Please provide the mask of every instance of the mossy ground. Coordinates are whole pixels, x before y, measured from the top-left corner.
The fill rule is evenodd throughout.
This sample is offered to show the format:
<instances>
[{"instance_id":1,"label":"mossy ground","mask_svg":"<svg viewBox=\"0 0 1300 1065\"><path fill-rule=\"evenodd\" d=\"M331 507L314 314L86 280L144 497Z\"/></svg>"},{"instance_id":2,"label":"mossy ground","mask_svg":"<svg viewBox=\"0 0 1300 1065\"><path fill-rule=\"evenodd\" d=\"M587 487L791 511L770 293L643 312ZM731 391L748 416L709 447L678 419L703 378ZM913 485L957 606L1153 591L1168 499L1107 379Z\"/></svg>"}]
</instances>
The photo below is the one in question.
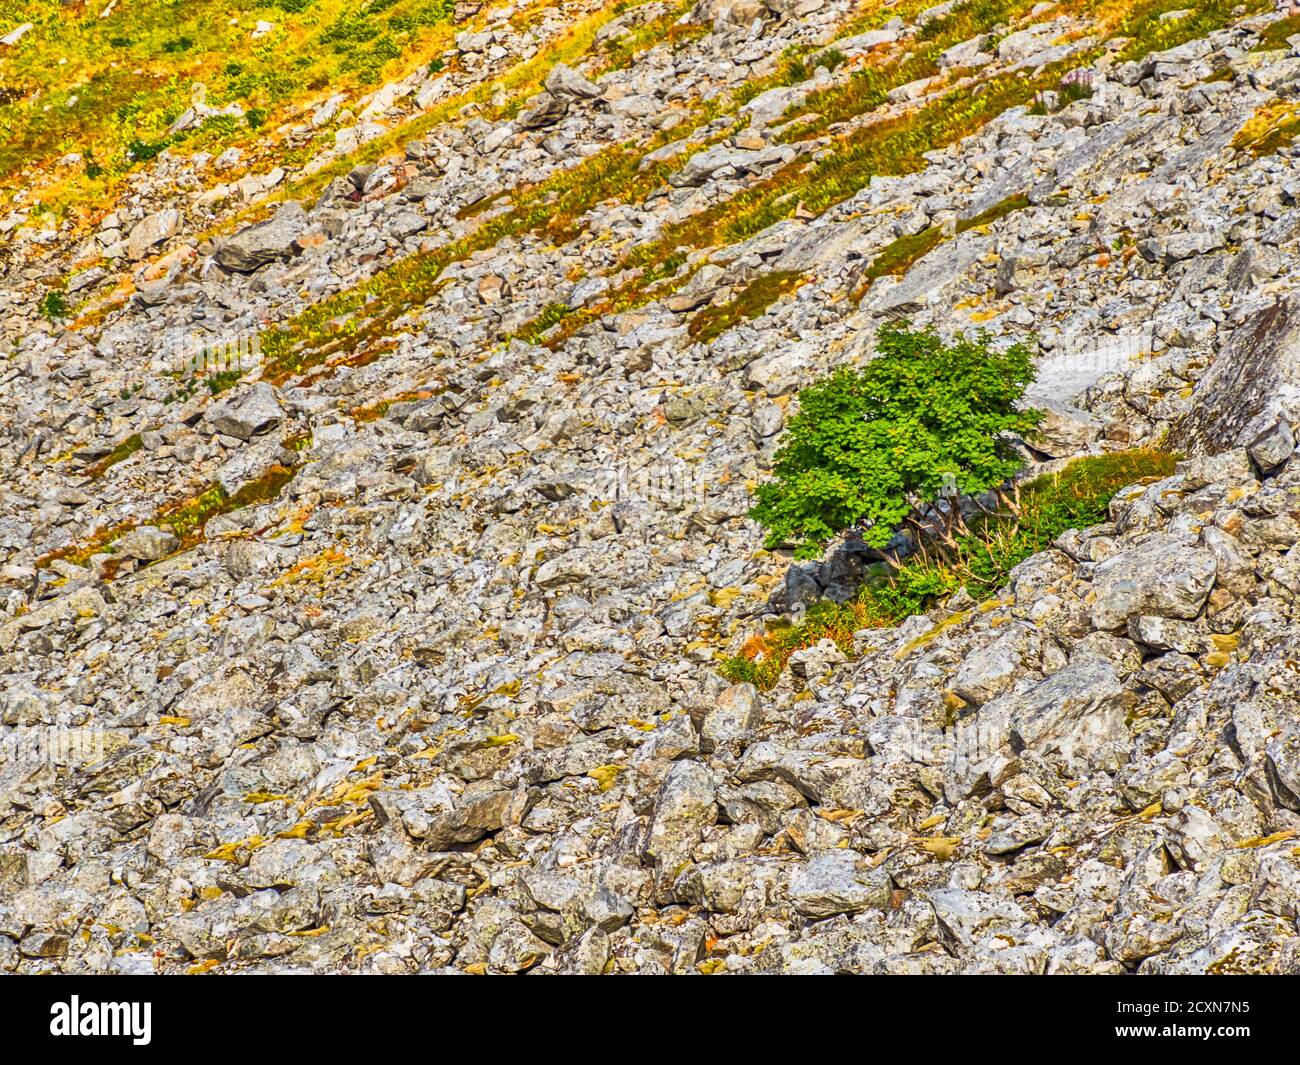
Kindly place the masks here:
<instances>
[{"instance_id":1,"label":"mossy ground","mask_svg":"<svg viewBox=\"0 0 1300 1065\"><path fill-rule=\"evenodd\" d=\"M103 475L108 469L125 460L138 451L144 445L141 436L137 433L128 437L113 448L110 452L87 469L87 475L94 479Z\"/></svg>"},{"instance_id":2,"label":"mossy ground","mask_svg":"<svg viewBox=\"0 0 1300 1065\"><path fill-rule=\"evenodd\" d=\"M1260 40L1250 51L1259 52L1287 49L1287 38L1300 33L1300 14L1293 14L1267 25L1260 36Z\"/></svg>"},{"instance_id":3,"label":"mossy ground","mask_svg":"<svg viewBox=\"0 0 1300 1065\"><path fill-rule=\"evenodd\" d=\"M688 325L688 333L696 340L708 343L742 321L756 318L781 297L795 291L804 279L797 271L778 271L761 275L750 282L731 300L721 305L707 307L697 313Z\"/></svg>"},{"instance_id":4,"label":"mossy ground","mask_svg":"<svg viewBox=\"0 0 1300 1065\"><path fill-rule=\"evenodd\" d=\"M629 249L613 270L631 275L595 305L578 311L550 305L519 334L555 346L603 315L632 309L679 289L702 262L701 251L745 239L796 213L817 214L853 195L878 174L901 174L923 167L925 153L965 137L1008 108L1030 103L1036 92L1056 86L1065 71L1091 60L1088 52L1029 76L1021 74L966 81L910 112L853 128L833 139L814 161L796 160L765 179L665 229L657 239ZM318 365L370 362L389 347L397 319L436 296L444 267L507 238L534 233L561 245L581 232L584 214L603 201L636 203L663 186L672 166L640 167L646 154L662 144L710 126L698 146L716 143L744 126L743 118L719 130L718 118L736 114L743 103L765 89L810 77L811 49L793 49L772 73L750 80L727 98L691 108L683 124L640 145L616 144L575 167L511 194L507 210L492 214L470 234L441 247L397 262L354 288L331 296L262 335L268 379L279 382ZM909 58L855 72L846 83L803 104L796 114L808 116L787 135L800 136L877 106L887 89L911 79L945 47L984 29L1029 17L1032 6L1021 0L974 0L924 28ZM600 28L632 5L619 0L581 20L532 59L409 122L282 193L287 196L309 195L340 169L389 153L424 129L449 120L469 103L484 107L493 97L492 116L505 117L535 90L557 61L573 62L592 48ZM1125 54L1178 44L1232 18L1226 0L1211 0L1187 18L1161 23L1158 16L1174 8L1173 0L1117 5L1107 0L1076 0L1062 8L1092 15L1100 26L1129 38ZM882 24L896 9L868 3L849 28ZM910 250L896 248L892 270L906 264ZM630 48L650 43L644 33L632 32ZM935 234L927 234L917 244L921 255Z\"/></svg>"},{"instance_id":5,"label":"mossy ground","mask_svg":"<svg viewBox=\"0 0 1300 1065\"><path fill-rule=\"evenodd\" d=\"M1237 133L1232 142L1232 148L1254 157L1265 156L1291 144L1300 132L1300 105L1286 101L1273 101L1262 105Z\"/></svg>"},{"instance_id":6,"label":"mossy ground","mask_svg":"<svg viewBox=\"0 0 1300 1065\"><path fill-rule=\"evenodd\" d=\"M373 86L431 60L452 42L454 6L449 0L194 0L135 0L111 5L65 0L10 0L0 5L0 32L28 21L35 25L15 47L5 49L0 88L8 102L0 113L0 191L31 185L33 174L52 183L41 192L41 206L55 215L82 216L106 205L125 175L172 145L191 152L259 142L300 103L327 92ZM241 104L246 116L211 118L199 129L168 137L170 124L190 105L195 84L203 85L208 105ZM56 173L55 162L69 153L80 153L81 161ZM259 20L274 24L274 30L255 38L252 34Z\"/></svg>"},{"instance_id":7,"label":"mossy ground","mask_svg":"<svg viewBox=\"0 0 1300 1065\"><path fill-rule=\"evenodd\" d=\"M900 237L881 251L862 274L862 281L856 294L859 299L874 281L885 276L900 276L906 273L914 264L941 244L948 237L993 223L999 219L1030 206L1026 195L1019 194L1005 199L991 208L971 218L959 219L950 231L938 226L931 226L917 234Z\"/></svg>"},{"instance_id":8,"label":"mossy ground","mask_svg":"<svg viewBox=\"0 0 1300 1065\"><path fill-rule=\"evenodd\" d=\"M102 528L84 539L66 547L46 554L37 560L37 566L43 568L60 559L84 567L95 554L112 553L114 542L130 531L142 525L150 525L169 530L180 542L178 551L186 551L203 541L205 524L212 518L250 506L256 506L276 499L295 475L295 469L276 464L259 477L245 484L232 494L218 484L208 485L197 493L174 501L161 507L153 517L145 521L130 520ZM115 576L116 569L110 563L108 577Z\"/></svg>"}]
</instances>

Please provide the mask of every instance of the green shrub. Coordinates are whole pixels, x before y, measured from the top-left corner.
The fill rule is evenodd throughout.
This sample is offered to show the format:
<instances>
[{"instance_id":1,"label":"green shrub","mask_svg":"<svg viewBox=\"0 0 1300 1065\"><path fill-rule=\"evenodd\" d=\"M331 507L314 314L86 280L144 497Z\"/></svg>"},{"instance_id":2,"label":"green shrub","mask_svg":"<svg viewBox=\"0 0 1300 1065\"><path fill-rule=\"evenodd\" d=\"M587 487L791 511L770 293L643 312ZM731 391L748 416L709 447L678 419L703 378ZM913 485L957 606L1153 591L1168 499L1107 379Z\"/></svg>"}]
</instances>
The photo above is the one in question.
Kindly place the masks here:
<instances>
[{"instance_id":1,"label":"green shrub","mask_svg":"<svg viewBox=\"0 0 1300 1065\"><path fill-rule=\"evenodd\" d=\"M48 291L41 301L40 310L43 315L52 321L68 317L69 312L69 304L64 291L53 289Z\"/></svg>"},{"instance_id":2,"label":"green shrub","mask_svg":"<svg viewBox=\"0 0 1300 1065\"><path fill-rule=\"evenodd\" d=\"M153 159L169 146L171 142L169 138L165 137L157 141L150 142L139 139L134 139L128 143L126 151L129 160L133 162L145 162Z\"/></svg>"},{"instance_id":3,"label":"green shrub","mask_svg":"<svg viewBox=\"0 0 1300 1065\"><path fill-rule=\"evenodd\" d=\"M986 601L1007 584L1014 566L1044 549L1069 528L1083 529L1107 520L1110 499L1125 486L1168 476L1174 472L1175 457L1153 449L1132 450L1076 459L1059 472L1040 476L1023 485L1013 510L984 515L949 544L938 544L926 555L913 555L894 568L881 563L853 599L841 604L822 599L812 604L799 624L778 624L748 640L741 653L723 660L720 671L731 682L748 681L766 690L777 683L791 654L829 637L848 654L853 651L853 632L897 624L909 616L922 613L964 587L975 602Z\"/></svg>"},{"instance_id":4,"label":"green shrub","mask_svg":"<svg viewBox=\"0 0 1300 1065\"><path fill-rule=\"evenodd\" d=\"M861 370L843 368L799 394L799 412L791 421L774 464L774 479L760 486L751 515L767 529L766 547L794 546L798 558L815 557L832 535L861 524L865 542L882 548L914 510L951 490L970 496L999 486L1017 471L1021 463L1006 437L1030 432L1041 417L1037 411L1016 409L1033 375L1030 348L1020 343L998 351L984 335L945 344L936 333L886 324L876 338L877 357Z\"/></svg>"}]
</instances>

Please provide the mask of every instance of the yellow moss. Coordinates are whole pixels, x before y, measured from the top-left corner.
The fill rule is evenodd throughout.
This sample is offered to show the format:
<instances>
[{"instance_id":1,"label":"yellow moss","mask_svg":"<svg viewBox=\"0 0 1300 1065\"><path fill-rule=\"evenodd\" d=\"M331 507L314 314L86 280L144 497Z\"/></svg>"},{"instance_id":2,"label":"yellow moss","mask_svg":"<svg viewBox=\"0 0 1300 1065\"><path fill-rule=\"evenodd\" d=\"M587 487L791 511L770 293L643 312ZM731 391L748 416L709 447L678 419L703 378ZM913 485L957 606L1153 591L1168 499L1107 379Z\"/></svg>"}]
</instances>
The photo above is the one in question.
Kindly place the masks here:
<instances>
[{"instance_id":1,"label":"yellow moss","mask_svg":"<svg viewBox=\"0 0 1300 1065\"><path fill-rule=\"evenodd\" d=\"M1256 849L1268 846L1272 844L1296 838L1298 832L1292 829L1275 832L1268 836L1252 838L1231 844L1235 849Z\"/></svg>"},{"instance_id":2,"label":"yellow moss","mask_svg":"<svg viewBox=\"0 0 1300 1065\"><path fill-rule=\"evenodd\" d=\"M350 563L350 558L340 549L332 547L298 562L283 574L271 581L271 588L277 588L296 583L324 583L334 577Z\"/></svg>"},{"instance_id":3,"label":"yellow moss","mask_svg":"<svg viewBox=\"0 0 1300 1065\"><path fill-rule=\"evenodd\" d=\"M239 864L244 864L251 853L263 846L267 841L259 835L254 835L247 839L223 844L205 855L205 859L224 861Z\"/></svg>"},{"instance_id":4,"label":"yellow moss","mask_svg":"<svg viewBox=\"0 0 1300 1065\"><path fill-rule=\"evenodd\" d=\"M961 624L968 620L971 615L971 611L961 611L953 614L939 622L926 632L910 641L895 654L895 659L900 661L913 651L930 643L948 628Z\"/></svg>"},{"instance_id":5,"label":"yellow moss","mask_svg":"<svg viewBox=\"0 0 1300 1065\"><path fill-rule=\"evenodd\" d=\"M245 794L243 798L245 802L254 805L259 805L272 802L283 801L290 799L291 797L285 794L260 791L253 791Z\"/></svg>"},{"instance_id":6,"label":"yellow moss","mask_svg":"<svg viewBox=\"0 0 1300 1065\"><path fill-rule=\"evenodd\" d=\"M1231 147L1255 157L1270 154L1280 148L1289 145L1300 131L1300 105L1293 102L1275 100L1260 106L1234 137Z\"/></svg>"},{"instance_id":7,"label":"yellow moss","mask_svg":"<svg viewBox=\"0 0 1300 1065\"><path fill-rule=\"evenodd\" d=\"M597 782L600 791L604 792L610 790L616 782L618 776L625 767L620 764L611 764L597 767L587 772L587 776Z\"/></svg>"}]
</instances>

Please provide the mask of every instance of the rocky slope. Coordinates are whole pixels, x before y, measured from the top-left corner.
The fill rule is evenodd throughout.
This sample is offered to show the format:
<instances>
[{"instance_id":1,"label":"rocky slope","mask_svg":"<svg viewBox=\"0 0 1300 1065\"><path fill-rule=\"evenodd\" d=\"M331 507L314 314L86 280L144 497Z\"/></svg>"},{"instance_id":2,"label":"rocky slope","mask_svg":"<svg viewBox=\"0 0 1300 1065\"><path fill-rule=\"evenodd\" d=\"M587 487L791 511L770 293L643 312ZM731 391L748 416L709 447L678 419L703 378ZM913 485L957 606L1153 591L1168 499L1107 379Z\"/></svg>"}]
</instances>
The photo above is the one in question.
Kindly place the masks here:
<instances>
[{"instance_id":1,"label":"rocky slope","mask_svg":"<svg viewBox=\"0 0 1300 1065\"><path fill-rule=\"evenodd\" d=\"M1300 461L1292 454L1300 404L1300 207L1291 137L1300 124L1300 28L1266 6L1001 2L851 6L841 0L703 0L697 7L558 5L524 35L510 6L484 9L457 37L444 73L422 68L363 97L314 99L285 143L333 129L332 146L293 166L168 150L138 171L92 227L49 230L19 211L5 223L0 526L0 967L21 972L281 971L1062 973L1300 971ZM869 358L878 324L901 315L949 334L978 328L1041 345L1036 401L1051 411L1034 463L1146 444L1182 454L1174 475L1120 491L1105 525L1070 532L1017 567L1000 595L977 606L961 594L902 624L804 648L770 692L722 680L717 663L772 621L853 576L765 551L747 512L797 390L836 365ZM546 88L513 102L504 80L524 62ZM55 277L71 308L40 311ZM539 46L581 24L577 47Z\"/></svg>"}]
</instances>

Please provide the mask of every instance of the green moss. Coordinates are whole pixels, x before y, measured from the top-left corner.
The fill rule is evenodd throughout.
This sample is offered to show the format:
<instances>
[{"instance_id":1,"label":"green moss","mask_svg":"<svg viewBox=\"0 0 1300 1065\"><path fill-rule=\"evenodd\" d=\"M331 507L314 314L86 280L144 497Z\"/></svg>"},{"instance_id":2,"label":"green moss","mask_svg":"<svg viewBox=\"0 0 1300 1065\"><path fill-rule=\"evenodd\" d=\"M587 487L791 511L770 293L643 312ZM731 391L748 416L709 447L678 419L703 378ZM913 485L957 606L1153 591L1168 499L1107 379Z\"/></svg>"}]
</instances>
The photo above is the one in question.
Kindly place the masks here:
<instances>
[{"instance_id":1,"label":"green moss","mask_svg":"<svg viewBox=\"0 0 1300 1065\"><path fill-rule=\"evenodd\" d=\"M39 309L44 316L52 321L56 321L67 317L70 311L69 303L64 292L59 289L50 289L40 301Z\"/></svg>"},{"instance_id":2,"label":"green moss","mask_svg":"<svg viewBox=\"0 0 1300 1065\"><path fill-rule=\"evenodd\" d=\"M43 569L59 558L84 567L95 554L111 553L115 542L128 532L142 525L152 525L167 529L181 541L178 552L188 550L203 540L203 529L207 522L218 515L265 503L277 498L296 473L294 469L276 464L260 477L245 484L232 495L218 484L210 485L197 494L163 506L151 519L143 521L129 520L101 529L79 542L46 554L37 560L37 566ZM110 566L109 578L115 574Z\"/></svg>"},{"instance_id":3,"label":"green moss","mask_svg":"<svg viewBox=\"0 0 1300 1065\"><path fill-rule=\"evenodd\" d=\"M55 0L26 0L3 5L5 30L27 20L34 26L15 47L5 48L3 81L22 90L4 114L5 137L0 138L0 187L31 187L60 210L87 218L110 199L130 171L174 144L213 149L237 142L262 142L276 121L326 87L345 91L421 65L452 40L453 5L445 0L397 0L381 15L373 0L318 0L275 7L263 0L133 0L114 9ZM206 87L208 102L220 106L237 101L245 107L247 121L215 116L200 127L169 136L169 126L191 104L191 88L197 81ZM55 171L50 164L73 148L80 151L87 164L73 175ZM249 27L265 15L277 28L264 38L250 37Z\"/></svg>"},{"instance_id":4,"label":"green moss","mask_svg":"<svg viewBox=\"0 0 1300 1065\"><path fill-rule=\"evenodd\" d=\"M917 35L916 47L906 49L901 58L883 65L869 63L856 69L841 83L811 94L787 113L787 118L809 116L784 132L782 140L789 141L811 138L839 123L871 111L885 103L891 89L940 73L938 58L945 51L990 29L996 24L1011 21L1027 13L1034 5L1034 0L973 0L957 7L945 17L928 22Z\"/></svg>"},{"instance_id":5,"label":"green moss","mask_svg":"<svg viewBox=\"0 0 1300 1065\"><path fill-rule=\"evenodd\" d=\"M918 261L941 244L950 234L939 226L931 226L917 234L900 237L882 250L862 274L862 282L858 292L859 299L873 281L885 276L902 276ZM1026 195L1019 194L1005 199L993 207L971 218L960 219L950 232L954 235L982 226L991 224L1001 218L1030 205Z\"/></svg>"},{"instance_id":6,"label":"green moss","mask_svg":"<svg viewBox=\"0 0 1300 1065\"><path fill-rule=\"evenodd\" d=\"M1250 50L1254 52L1261 52L1288 48L1287 39L1300 32L1300 14L1288 16L1270 24L1261 32L1259 42Z\"/></svg>"},{"instance_id":7,"label":"green moss","mask_svg":"<svg viewBox=\"0 0 1300 1065\"><path fill-rule=\"evenodd\" d=\"M88 468L87 473L91 478L97 478L101 476L110 468L128 458L143 447L141 435L137 433L128 437L115 446L110 453Z\"/></svg>"},{"instance_id":8,"label":"green moss","mask_svg":"<svg viewBox=\"0 0 1300 1065\"><path fill-rule=\"evenodd\" d=\"M242 375L243 371L235 369L218 372L208 377L204 383L212 395L216 395L232 387Z\"/></svg>"},{"instance_id":9,"label":"green moss","mask_svg":"<svg viewBox=\"0 0 1300 1065\"><path fill-rule=\"evenodd\" d=\"M710 26L702 23L679 23L681 16L693 6L693 0L688 0L642 24L603 43L600 48L603 57L596 74L627 68L641 52L659 45L666 45L673 50L710 33Z\"/></svg>"},{"instance_id":10,"label":"green moss","mask_svg":"<svg viewBox=\"0 0 1300 1065\"><path fill-rule=\"evenodd\" d=\"M549 330L573 313L575 309L563 303L551 303L546 305L538 315L524 326L514 335L525 342L534 344L538 343Z\"/></svg>"},{"instance_id":11,"label":"green moss","mask_svg":"<svg viewBox=\"0 0 1300 1065\"><path fill-rule=\"evenodd\" d=\"M688 334L700 342L709 343L742 321L758 317L772 304L784 295L794 291L804 278L797 271L780 271L762 275L750 282L730 301L722 305L706 307L693 317L688 327Z\"/></svg>"}]
</instances>

